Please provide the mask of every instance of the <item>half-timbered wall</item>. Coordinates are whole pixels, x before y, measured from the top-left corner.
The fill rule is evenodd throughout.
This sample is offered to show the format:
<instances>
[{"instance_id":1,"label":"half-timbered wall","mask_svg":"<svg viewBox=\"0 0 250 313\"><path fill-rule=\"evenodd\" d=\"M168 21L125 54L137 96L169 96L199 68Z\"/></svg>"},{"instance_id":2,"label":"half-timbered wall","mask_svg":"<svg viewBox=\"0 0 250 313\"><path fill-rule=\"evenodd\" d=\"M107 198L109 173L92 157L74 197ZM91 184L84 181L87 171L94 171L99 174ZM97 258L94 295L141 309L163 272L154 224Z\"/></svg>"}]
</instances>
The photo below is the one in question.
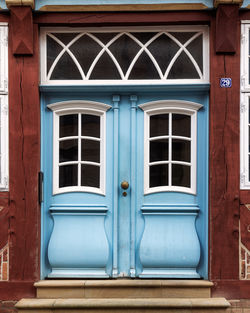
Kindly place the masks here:
<instances>
[{"instance_id":1,"label":"half-timbered wall","mask_svg":"<svg viewBox=\"0 0 250 313\"><path fill-rule=\"evenodd\" d=\"M7 22L9 26L9 191L0 192L0 265L3 272L0 283L0 300L17 300L21 298L34 296L33 283L40 279L40 208L38 200L38 173L40 169L40 140L39 65L39 48L38 39L40 26L78 26L82 27L105 26L190 24L209 25L210 29L210 141L209 212L210 216L209 271L209 279L215 282L214 295L234 299L249 298L249 277L244 270L249 262L250 241L249 236L250 212L249 214L250 196L249 190L239 190L240 173L239 160L239 110L240 86L240 19L250 20L250 12L238 12L238 5L225 5L211 11L162 12L100 13L32 13L30 8L14 7L7 13L0 13L0 22ZM222 77L232 77L232 88L221 88L219 82ZM220 29L221 25L235 30L223 37ZM230 18L230 24L222 21Z\"/></svg>"}]
</instances>

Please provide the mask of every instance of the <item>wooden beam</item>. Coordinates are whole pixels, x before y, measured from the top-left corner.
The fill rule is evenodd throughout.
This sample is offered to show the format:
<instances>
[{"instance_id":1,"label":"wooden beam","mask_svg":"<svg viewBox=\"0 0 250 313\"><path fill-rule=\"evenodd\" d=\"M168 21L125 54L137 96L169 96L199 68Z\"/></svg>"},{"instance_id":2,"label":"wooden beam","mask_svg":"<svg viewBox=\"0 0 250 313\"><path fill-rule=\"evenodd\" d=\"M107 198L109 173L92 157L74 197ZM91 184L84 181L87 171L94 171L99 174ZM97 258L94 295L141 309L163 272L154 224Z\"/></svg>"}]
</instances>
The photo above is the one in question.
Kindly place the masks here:
<instances>
[{"instance_id":1,"label":"wooden beam","mask_svg":"<svg viewBox=\"0 0 250 313\"><path fill-rule=\"evenodd\" d=\"M115 11L162 11L185 10L201 10L208 9L208 7L201 3L168 3L164 4L131 4L123 5L125 4L117 5L60 5L46 5L41 7L38 11L57 12L90 12L90 11L94 12L99 11L99 12L110 11L108 12Z\"/></svg>"},{"instance_id":2,"label":"wooden beam","mask_svg":"<svg viewBox=\"0 0 250 313\"><path fill-rule=\"evenodd\" d=\"M220 4L217 9L216 16L216 38L215 36L216 44L216 53L236 53L237 34L236 30L239 16L239 9L238 5L232 4L234 5L226 5Z\"/></svg>"},{"instance_id":3,"label":"wooden beam","mask_svg":"<svg viewBox=\"0 0 250 313\"><path fill-rule=\"evenodd\" d=\"M243 0L214 0L214 7L216 8L219 6L217 5L224 4L235 4L239 6L241 6L243 4Z\"/></svg>"},{"instance_id":4,"label":"wooden beam","mask_svg":"<svg viewBox=\"0 0 250 313\"><path fill-rule=\"evenodd\" d=\"M240 87L240 23L234 25L237 37L236 44L236 51L235 55L231 55L215 54L214 40L211 40L211 48L210 53L211 57L210 74L211 83L210 100L210 175L209 181L210 187L209 204L210 202L210 280L235 280L239 279L239 210L240 206L239 193L239 175L240 171L239 166L239 109ZM232 88L220 88L220 79L225 77L232 78ZM215 32L216 20L211 20L211 38Z\"/></svg>"},{"instance_id":5,"label":"wooden beam","mask_svg":"<svg viewBox=\"0 0 250 313\"><path fill-rule=\"evenodd\" d=\"M178 12L173 11L169 12L122 12L94 13L92 14L84 12L72 13L52 13L34 14L34 22L39 24L48 25L86 26L101 25L111 26L114 25L153 25L176 24L180 25L185 24L197 24L199 23L204 24L208 24L211 18L211 16L208 11L196 11Z\"/></svg>"},{"instance_id":6,"label":"wooden beam","mask_svg":"<svg viewBox=\"0 0 250 313\"><path fill-rule=\"evenodd\" d=\"M34 285L34 281L22 281L18 282L0 282L0 289L1 301L5 301L12 300L12 301L19 300L24 297L27 298L31 297L34 298L36 294L36 291ZM8 309L7 312L9 312Z\"/></svg>"},{"instance_id":7,"label":"wooden beam","mask_svg":"<svg viewBox=\"0 0 250 313\"><path fill-rule=\"evenodd\" d=\"M11 7L10 10L11 14L10 27L10 31L12 35L12 50L13 54L18 55L33 55L33 22L32 11L30 7L22 7Z\"/></svg>"},{"instance_id":8,"label":"wooden beam","mask_svg":"<svg viewBox=\"0 0 250 313\"><path fill-rule=\"evenodd\" d=\"M9 240L10 244L10 281L37 281L40 277L40 271L39 267L40 259L40 207L38 201L38 173L40 170L40 115L39 84L39 48L38 25L35 25L33 30L34 36L34 52L32 56L15 56L10 52L9 57L9 96L9 172L10 216L14 216L10 221L10 226L11 232ZM13 38L13 31L10 34L10 50L12 50ZM18 291L21 295L22 290Z\"/></svg>"}]
</instances>

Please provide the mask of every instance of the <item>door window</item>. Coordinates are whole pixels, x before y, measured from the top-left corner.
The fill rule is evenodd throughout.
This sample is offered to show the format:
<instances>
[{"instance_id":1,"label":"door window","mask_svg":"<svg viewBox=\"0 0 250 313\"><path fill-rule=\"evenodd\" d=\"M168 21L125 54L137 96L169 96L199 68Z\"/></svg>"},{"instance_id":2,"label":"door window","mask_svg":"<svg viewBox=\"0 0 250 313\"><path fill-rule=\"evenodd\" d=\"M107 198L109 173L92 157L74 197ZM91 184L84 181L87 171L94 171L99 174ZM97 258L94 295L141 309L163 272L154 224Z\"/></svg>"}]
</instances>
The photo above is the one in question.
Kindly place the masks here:
<instances>
[{"instance_id":1,"label":"door window","mask_svg":"<svg viewBox=\"0 0 250 313\"><path fill-rule=\"evenodd\" d=\"M175 191L192 193L196 193L196 140L197 118L197 111L202 106L195 103L180 101L162 101L158 102L154 102L141 105L141 107L145 112L145 158L144 162L145 170L144 174L145 176L145 193L149 193L167 191Z\"/></svg>"},{"instance_id":2,"label":"door window","mask_svg":"<svg viewBox=\"0 0 250 313\"><path fill-rule=\"evenodd\" d=\"M42 205L42 247L41 266L44 277L72 277L105 278L109 277L180 278L194 278L207 277L207 235L208 145L208 84L208 45L208 30L206 26L161 26L153 27L80 29L65 28L41 29L41 78L42 102L41 107L42 129L42 170L44 174L44 201Z\"/></svg>"},{"instance_id":3,"label":"door window","mask_svg":"<svg viewBox=\"0 0 250 313\"><path fill-rule=\"evenodd\" d=\"M84 191L99 193L104 193L105 171L104 173L105 163L105 135L105 113L109 106L104 104L88 103L79 101L78 103L74 102L69 102L58 103L48 106L54 113L54 133L53 146L54 153L53 190L54 194L63 192Z\"/></svg>"}]
</instances>

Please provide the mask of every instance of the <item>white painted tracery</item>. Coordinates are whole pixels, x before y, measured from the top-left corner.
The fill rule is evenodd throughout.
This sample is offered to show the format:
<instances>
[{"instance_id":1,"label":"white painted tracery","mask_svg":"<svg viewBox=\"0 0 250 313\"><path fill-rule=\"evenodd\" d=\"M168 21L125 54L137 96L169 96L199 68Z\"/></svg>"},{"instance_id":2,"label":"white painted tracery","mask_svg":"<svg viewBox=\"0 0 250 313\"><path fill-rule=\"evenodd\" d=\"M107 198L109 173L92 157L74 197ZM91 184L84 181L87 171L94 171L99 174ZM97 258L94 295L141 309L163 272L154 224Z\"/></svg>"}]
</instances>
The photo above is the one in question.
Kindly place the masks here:
<instances>
[{"instance_id":1,"label":"white painted tracery","mask_svg":"<svg viewBox=\"0 0 250 313\"><path fill-rule=\"evenodd\" d=\"M150 28L135 28L124 31L124 29L107 29L103 30L91 29L86 30L80 29L43 29L41 39L41 61L43 62L41 80L42 84L53 84L61 82L64 84L70 83L77 84L94 84L98 81L110 83L111 82L118 81L124 84L129 83L143 82L144 81L148 83L150 77L130 79L130 75L135 66L137 61L144 53L148 56L160 78L156 79L152 76L153 83L167 83L178 82L179 79L181 83L208 82L208 64L206 61L208 52L207 27L196 26L198 27L186 27ZM88 70L84 71L77 57L70 48L75 43L84 36L91 38L101 49L94 58ZM121 65L111 50L111 46L122 36L127 36L138 46L139 50L133 57L126 71L123 70ZM174 42L178 48L164 71L149 48L151 44L156 42L158 38L163 35L166 36ZM59 80L51 79L58 63L65 54L69 56L76 66L81 76L81 79L69 79L67 76L67 70L65 70L65 77ZM97 63L102 61L102 56L107 53L121 78L103 79L94 79L91 76L96 67ZM187 78L183 79L182 78L170 79L169 76L170 72L183 52L193 66L197 77L190 74L189 79L187 74ZM47 72L47 51L48 47L47 38L49 37L54 40L62 49L53 61ZM188 50L188 46L200 36L202 36L201 47L203 55L202 58L202 69L199 65L197 60L193 54ZM66 44L62 42L59 38L54 35L57 33L64 34L71 33L76 33L75 37ZM136 32L144 33L143 32L152 33L152 37L143 43L132 34ZM193 35L183 43L173 35L174 32L178 33L193 32ZM106 43L102 42L96 35L101 33L114 33L114 36ZM145 61L145 68L148 66Z\"/></svg>"}]
</instances>

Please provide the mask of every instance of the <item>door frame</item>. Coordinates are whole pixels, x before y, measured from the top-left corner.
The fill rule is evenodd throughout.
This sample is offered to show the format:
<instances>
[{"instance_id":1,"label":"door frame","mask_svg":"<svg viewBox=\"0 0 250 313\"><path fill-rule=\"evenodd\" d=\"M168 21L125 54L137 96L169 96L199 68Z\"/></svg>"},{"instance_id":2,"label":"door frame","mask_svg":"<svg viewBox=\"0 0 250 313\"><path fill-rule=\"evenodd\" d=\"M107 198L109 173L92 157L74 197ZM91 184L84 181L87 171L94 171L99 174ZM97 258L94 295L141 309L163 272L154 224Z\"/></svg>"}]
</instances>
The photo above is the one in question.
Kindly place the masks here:
<instances>
[{"instance_id":1,"label":"door frame","mask_svg":"<svg viewBox=\"0 0 250 313\"><path fill-rule=\"evenodd\" d=\"M206 209L202 208L202 214L206 219L205 224L198 219L196 223L197 230L199 234L200 239L203 243L201 260L199 266L199 272L201 277L208 278L208 203L208 128L207 131L204 135L207 139L206 150L207 152L202 153L205 166L206 175L204 175L203 180L207 192L199 196L200 201L206 204ZM51 87L41 87L42 94L41 99L41 130L42 128L41 137L41 151L42 155L41 160L41 169L44 170L44 145L46 142L43 130L44 115L43 108L45 104L51 102L51 98L60 99L64 98L68 99L71 98L72 90L78 91L78 98L81 93L87 92L103 92L103 86L95 87L86 87L83 92L83 87ZM196 86L190 85L182 86L184 85L166 86L152 86L150 92L167 93L170 99L176 98L178 94L180 99L185 100L190 99L191 95L195 94L195 97L201 100L196 102L201 102L204 104L206 112L204 118L208 126L208 97L209 85L207 84ZM44 209L44 203L41 204L42 210L42 225L41 229L42 233L41 248L41 278L46 277L49 271L48 263L46 260L46 248L48 243L48 237L46 237L45 230L46 219L48 215ZM123 92L127 93L128 91L135 94L136 90L138 94L143 93L148 93L148 86L139 86L125 87L116 86L110 87L105 86L105 92L116 92L117 94ZM51 222L49 227L52 227Z\"/></svg>"}]
</instances>

